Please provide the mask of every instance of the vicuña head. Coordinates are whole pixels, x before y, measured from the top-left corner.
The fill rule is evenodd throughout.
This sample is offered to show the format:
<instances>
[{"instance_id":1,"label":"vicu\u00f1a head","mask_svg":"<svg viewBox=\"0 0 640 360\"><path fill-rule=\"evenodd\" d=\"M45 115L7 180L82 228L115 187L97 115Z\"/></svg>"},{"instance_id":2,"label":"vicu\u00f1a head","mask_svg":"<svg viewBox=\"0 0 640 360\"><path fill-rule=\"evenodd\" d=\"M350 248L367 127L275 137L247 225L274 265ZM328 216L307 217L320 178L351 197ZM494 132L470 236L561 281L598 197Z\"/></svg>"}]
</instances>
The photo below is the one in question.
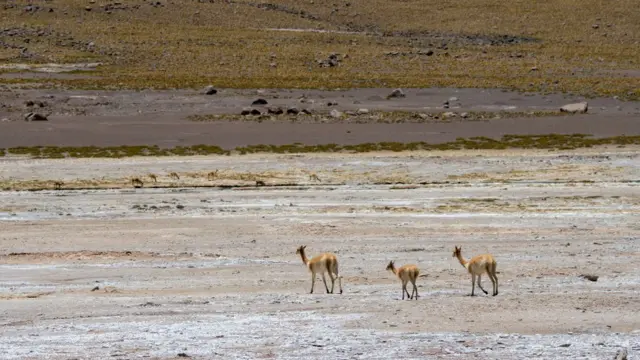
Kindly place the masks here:
<instances>
[{"instance_id":1,"label":"vicu\u00f1a head","mask_svg":"<svg viewBox=\"0 0 640 360\"><path fill-rule=\"evenodd\" d=\"M316 256L310 259L308 259L305 253L306 245L303 245L297 248L296 254L301 256L302 261L307 267L311 273L312 277L311 294L313 293L316 278L316 274L320 273L327 293L333 293L334 289L335 281L337 279L339 280L340 294L343 293L341 278L343 277L339 275L338 268L338 263L336 255L331 253L324 253ZM325 272L327 272L331 280L331 290L329 290L326 281Z\"/></svg>"},{"instance_id":2,"label":"vicu\u00f1a head","mask_svg":"<svg viewBox=\"0 0 640 360\"><path fill-rule=\"evenodd\" d=\"M416 281L419 275L419 269L416 265L408 264L396 269L394 261L393 260L388 263L386 270L390 271L400 279L402 284L402 299L404 300L406 292L409 299L413 299L415 293L415 299L418 300L418 292L416 284ZM410 280L413 286L412 292L413 293L409 294L406 288L407 284Z\"/></svg>"},{"instance_id":3,"label":"vicu\u00f1a head","mask_svg":"<svg viewBox=\"0 0 640 360\"><path fill-rule=\"evenodd\" d=\"M486 294L489 293L483 289L481 285L481 275L486 272L493 284L493 291L492 295L494 296L498 295L498 279L496 275L496 269L497 263L491 254L484 254L473 257L468 261L462 257L461 247L454 246L453 257L457 257L461 265L468 270L472 277L472 289L471 296L475 296L474 292L477 276L477 283L479 288Z\"/></svg>"}]
</instances>

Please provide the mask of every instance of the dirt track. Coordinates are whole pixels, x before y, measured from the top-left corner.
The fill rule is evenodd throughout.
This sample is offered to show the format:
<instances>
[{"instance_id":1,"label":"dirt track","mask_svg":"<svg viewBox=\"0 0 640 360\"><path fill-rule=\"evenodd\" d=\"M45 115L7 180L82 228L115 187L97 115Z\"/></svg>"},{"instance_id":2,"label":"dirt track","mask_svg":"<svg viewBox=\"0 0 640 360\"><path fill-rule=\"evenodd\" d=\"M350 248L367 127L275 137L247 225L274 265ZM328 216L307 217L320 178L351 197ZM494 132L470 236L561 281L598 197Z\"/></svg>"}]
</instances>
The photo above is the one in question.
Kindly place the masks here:
<instances>
[{"instance_id":1,"label":"dirt track","mask_svg":"<svg viewBox=\"0 0 640 360\"><path fill-rule=\"evenodd\" d=\"M317 114L328 114L330 110L353 111L363 108L373 111L405 111L418 113L457 112L526 112L558 109L565 104L585 100L574 96L521 94L497 90L463 89L407 89L405 98L385 99L392 89L364 89L339 91L301 90L233 90L221 89L217 95L206 96L197 91L150 91L134 92L35 90L13 90L0 93L0 118L11 120L0 122L0 147L33 146L93 146L156 145L168 147L204 144L218 145L224 148L261 144L277 145L299 142L309 145L334 143L345 144L391 141L402 142L423 141L434 143L452 141L459 137L483 136L497 138L507 134L567 134L580 133L603 137L619 135L639 135L640 102L622 102L611 98L589 99L589 111L586 115L521 118L516 117L476 121L454 118L447 121L429 121L425 123L292 123L282 120L215 122L196 122L187 120L188 115L226 114L237 115L257 98L267 99L269 105L307 109ZM23 122L24 114L35 109L25 107L25 101L45 101L47 106L34 110L51 116L48 122ZM446 110L442 104L452 98L450 107Z\"/></svg>"},{"instance_id":2,"label":"dirt track","mask_svg":"<svg viewBox=\"0 0 640 360\"><path fill-rule=\"evenodd\" d=\"M612 359L619 348L627 348L631 360L640 354L640 324L638 250L640 202L637 179L640 175L638 147L567 151L451 152L347 155L267 155L92 160L0 160L0 173L18 182L38 178L121 181L128 176L146 173L228 171L259 174L268 184L297 178L299 186L234 190L173 188L78 191L0 192L0 258L0 354L2 359L176 358L180 352L197 359L223 358L447 359L463 357L474 359ZM497 256L501 295L469 297L471 279L451 255L453 245L462 245L464 257L488 251ZM294 250L305 243L310 255L332 250L339 256L344 290L343 295L324 295L320 279L313 295L308 294L311 279ZM400 301L400 283L383 269L391 258L398 264L413 262L423 268L419 301ZM597 283L582 279L581 274L600 275ZM392 178L405 184L374 185ZM491 289L490 281L483 276L483 287ZM312 172L323 181L308 180Z\"/></svg>"}]
</instances>

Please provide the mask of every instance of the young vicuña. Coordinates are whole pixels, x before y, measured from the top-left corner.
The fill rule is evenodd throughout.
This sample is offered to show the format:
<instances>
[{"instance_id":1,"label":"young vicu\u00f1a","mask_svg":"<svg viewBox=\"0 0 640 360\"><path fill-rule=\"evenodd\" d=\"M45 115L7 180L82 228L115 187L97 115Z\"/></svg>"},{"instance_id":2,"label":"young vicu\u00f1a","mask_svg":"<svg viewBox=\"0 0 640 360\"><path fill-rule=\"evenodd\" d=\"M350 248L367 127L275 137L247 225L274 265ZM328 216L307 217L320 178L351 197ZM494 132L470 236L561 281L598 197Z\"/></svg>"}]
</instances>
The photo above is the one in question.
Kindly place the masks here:
<instances>
[{"instance_id":1,"label":"young vicu\u00f1a","mask_svg":"<svg viewBox=\"0 0 640 360\"><path fill-rule=\"evenodd\" d=\"M333 294L335 282L337 278L339 282L340 292L341 295L343 293L342 284L342 276L339 275L338 268L338 263L336 255L331 253L325 253L315 256L310 259L307 258L305 251L306 246L300 246L295 253L300 255L304 264L305 264L311 273L312 277L312 282L310 294L314 293L313 292L317 273L321 274L325 287L327 293ZM327 272L331 279L331 290L329 290L326 281L325 272Z\"/></svg>"},{"instance_id":2,"label":"young vicu\u00f1a","mask_svg":"<svg viewBox=\"0 0 640 360\"><path fill-rule=\"evenodd\" d=\"M396 269L395 266L394 261L391 261L385 269L390 271L394 274L401 280L402 284L402 299L403 301L406 293L409 297L409 299L413 299L415 292L415 299L417 300L418 296L418 292L416 284L416 281L419 275L420 270L417 266L412 264L408 264ZM409 281L412 283L413 287L411 295L408 292L406 288Z\"/></svg>"},{"instance_id":3,"label":"young vicu\u00f1a","mask_svg":"<svg viewBox=\"0 0 640 360\"><path fill-rule=\"evenodd\" d=\"M498 295L498 279L496 275L496 262L491 254L484 254L475 256L468 261L463 258L461 254L461 247L455 246L453 254L453 257L457 257L461 265L466 268L472 277L472 289L471 296L474 296L474 293L476 281L476 276L478 286L485 294L489 293L481 287L481 275L486 272L493 284L493 296Z\"/></svg>"}]
</instances>

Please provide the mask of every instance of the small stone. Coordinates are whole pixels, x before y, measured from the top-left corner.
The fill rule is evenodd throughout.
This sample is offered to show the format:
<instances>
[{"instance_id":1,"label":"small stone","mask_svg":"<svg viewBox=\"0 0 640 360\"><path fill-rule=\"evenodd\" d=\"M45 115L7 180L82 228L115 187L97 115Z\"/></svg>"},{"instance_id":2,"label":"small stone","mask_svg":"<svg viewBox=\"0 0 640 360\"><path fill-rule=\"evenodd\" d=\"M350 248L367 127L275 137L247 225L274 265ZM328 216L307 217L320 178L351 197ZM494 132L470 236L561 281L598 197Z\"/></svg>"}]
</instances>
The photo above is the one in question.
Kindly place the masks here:
<instances>
[{"instance_id":1,"label":"small stone","mask_svg":"<svg viewBox=\"0 0 640 360\"><path fill-rule=\"evenodd\" d=\"M426 120L430 118L430 116L428 114L424 113L420 113L419 112L418 117L424 120Z\"/></svg>"},{"instance_id":2,"label":"small stone","mask_svg":"<svg viewBox=\"0 0 640 360\"><path fill-rule=\"evenodd\" d=\"M303 114L307 115L311 115L313 113L310 110L306 109L302 109L300 113Z\"/></svg>"},{"instance_id":3,"label":"small stone","mask_svg":"<svg viewBox=\"0 0 640 360\"><path fill-rule=\"evenodd\" d=\"M561 347L569 347L572 345L567 343L565 344L558 345Z\"/></svg>"},{"instance_id":4,"label":"small stone","mask_svg":"<svg viewBox=\"0 0 640 360\"><path fill-rule=\"evenodd\" d=\"M462 118L466 118L465 119L469 117L469 114L466 112L464 112L460 114L461 119Z\"/></svg>"},{"instance_id":5,"label":"small stone","mask_svg":"<svg viewBox=\"0 0 640 360\"><path fill-rule=\"evenodd\" d=\"M442 117L445 118L450 118L455 117L458 115L454 112L446 112L442 114Z\"/></svg>"},{"instance_id":6,"label":"small stone","mask_svg":"<svg viewBox=\"0 0 640 360\"><path fill-rule=\"evenodd\" d=\"M175 206L177 207L175 208L179 209L183 209L186 207L183 205L179 204Z\"/></svg>"},{"instance_id":7,"label":"small stone","mask_svg":"<svg viewBox=\"0 0 640 360\"><path fill-rule=\"evenodd\" d=\"M86 6L85 9L86 11L90 11L93 9L89 6Z\"/></svg>"},{"instance_id":8,"label":"small stone","mask_svg":"<svg viewBox=\"0 0 640 360\"><path fill-rule=\"evenodd\" d=\"M44 115L37 113L31 112L25 115L25 121L48 121L48 118Z\"/></svg>"},{"instance_id":9,"label":"small stone","mask_svg":"<svg viewBox=\"0 0 640 360\"><path fill-rule=\"evenodd\" d=\"M406 96L402 89L398 89L400 88L393 90L387 97L387 99L394 98L403 98Z\"/></svg>"},{"instance_id":10,"label":"small stone","mask_svg":"<svg viewBox=\"0 0 640 360\"><path fill-rule=\"evenodd\" d=\"M330 116L337 119L341 118L343 115L343 113L338 110L334 109L330 111Z\"/></svg>"},{"instance_id":11,"label":"small stone","mask_svg":"<svg viewBox=\"0 0 640 360\"><path fill-rule=\"evenodd\" d=\"M251 114L253 109L248 107L246 107L242 109L241 114L242 115L249 115Z\"/></svg>"},{"instance_id":12,"label":"small stone","mask_svg":"<svg viewBox=\"0 0 640 360\"><path fill-rule=\"evenodd\" d=\"M216 89L211 85L210 85L204 88L204 94L207 95L212 95L217 94L218 90Z\"/></svg>"},{"instance_id":13,"label":"small stone","mask_svg":"<svg viewBox=\"0 0 640 360\"><path fill-rule=\"evenodd\" d=\"M268 109L267 109L269 114L279 115L284 113L283 109L279 107L268 107Z\"/></svg>"},{"instance_id":14,"label":"small stone","mask_svg":"<svg viewBox=\"0 0 640 360\"><path fill-rule=\"evenodd\" d=\"M588 110L588 103L586 102L582 102L580 103L568 104L561 107L560 111L562 112L573 113L586 113Z\"/></svg>"},{"instance_id":15,"label":"small stone","mask_svg":"<svg viewBox=\"0 0 640 360\"><path fill-rule=\"evenodd\" d=\"M369 110L365 108L361 108L357 110L357 114L361 115L364 114L368 114L369 112Z\"/></svg>"},{"instance_id":16,"label":"small stone","mask_svg":"<svg viewBox=\"0 0 640 360\"><path fill-rule=\"evenodd\" d=\"M596 282L598 280L599 276L596 275L582 274L581 277L593 282Z\"/></svg>"},{"instance_id":17,"label":"small stone","mask_svg":"<svg viewBox=\"0 0 640 360\"><path fill-rule=\"evenodd\" d=\"M296 115L301 112L300 111L297 107L289 107L287 110L287 114Z\"/></svg>"},{"instance_id":18,"label":"small stone","mask_svg":"<svg viewBox=\"0 0 640 360\"><path fill-rule=\"evenodd\" d=\"M597 24L593 24L592 27L594 29L598 29L599 27L599 25Z\"/></svg>"},{"instance_id":19,"label":"small stone","mask_svg":"<svg viewBox=\"0 0 640 360\"><path fill-rule=\"evenodd\" d=\"M337 102L331 101L327 103L327 106L337 106L338 104Z\"/></svg>"},{"instance_id":20,"label":"small stone","mask_svg":"<svg viewBox=\"0 0 640 360\"><path fill-rule=\"evenodd\" d=\"M456 97L450 97L447 103L454 102L458 101L459 99Z\"/></svg>"},{"instance_id":21,"label":"small stone","mask_svg":"<svg viewBox=\"0 0 640 360\"><path fill-rule=\"evenodd\" d=\"M266 105L268 104L267 100L260 98L252 102L252 105Z\"/></svg>"},{"instance_id":22,"label":"small stone","mask_svg":"<svg viewBox=\"0 0 640 360\"><path fill-rule=\"evenodd\" d=\"M427 56L431 56L435 53L431 50L428 50L426 53Z\"/></svg>"}]
</instances>

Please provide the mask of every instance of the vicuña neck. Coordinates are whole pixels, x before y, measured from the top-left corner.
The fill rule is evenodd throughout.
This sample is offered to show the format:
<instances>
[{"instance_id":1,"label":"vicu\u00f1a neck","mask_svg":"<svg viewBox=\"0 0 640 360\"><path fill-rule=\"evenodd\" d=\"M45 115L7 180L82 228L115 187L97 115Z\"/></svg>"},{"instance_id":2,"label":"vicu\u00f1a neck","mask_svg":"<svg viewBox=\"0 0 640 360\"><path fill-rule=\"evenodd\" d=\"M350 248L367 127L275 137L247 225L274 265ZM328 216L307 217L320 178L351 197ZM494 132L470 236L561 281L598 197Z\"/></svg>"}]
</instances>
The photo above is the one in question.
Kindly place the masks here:
<instances>
[{"instance_id":1,"label":"vicu\u00f1a neck","mask_svg":"<svg viewBox=\"0 0 640 360\"><path fill-rule=\"evenodd\" d=\"M456 255L461 265L466 268L468 267L468 261L463 258L461 254L462 253L459 253Z\"/></svg>"},{"instance_id":2,"label":"vicu\u00f1a neck","mask_svg":"<svg viewBox=\"0 0 640 360\"><path fill-rule=\"evenodd\" d=\"M304 250L303 249L300 253L301 258L304 264L307 265L308 263L308 259L305 254Z\"/></svg>"}]
</instances>

